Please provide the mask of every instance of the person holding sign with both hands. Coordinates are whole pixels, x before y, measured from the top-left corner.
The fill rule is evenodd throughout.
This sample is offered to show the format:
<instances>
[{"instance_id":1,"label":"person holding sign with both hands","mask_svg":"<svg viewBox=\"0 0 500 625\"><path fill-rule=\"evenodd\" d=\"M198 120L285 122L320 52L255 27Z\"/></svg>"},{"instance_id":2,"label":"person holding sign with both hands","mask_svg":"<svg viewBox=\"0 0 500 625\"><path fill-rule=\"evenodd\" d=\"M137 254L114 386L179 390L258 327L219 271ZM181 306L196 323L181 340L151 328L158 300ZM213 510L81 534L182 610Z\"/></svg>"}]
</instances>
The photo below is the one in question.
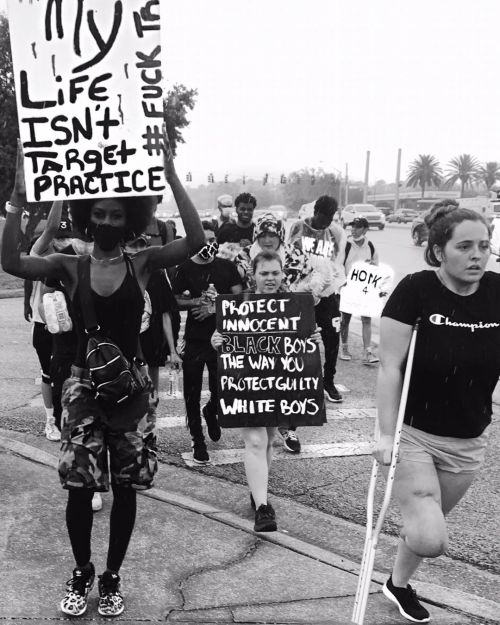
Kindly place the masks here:
<instances>
[{"instance_id":1,"label":"person holding sign with both hands","mask_svg":"<svg viewBox=\"0 0 500 625\"><path fill-rule=\"evenodd\" d=\"M93 254L80 257L56 253L45 257L21 256L18 245L22 212L26 202L23 155L19 147L14 190L6 207L7 217L2 240L2 267L7 272L26 279L48 279L61 281L72 302L78 345L71 377L66 381L63 391L62 444L59 473L63 488L68 490L66 521L76 565L61 604L62 611L71 616L80 616L86 611L88 595L94 584L95 570L91 560L92 500L94 491L107 491L109 487L108 455L109 451L113 500L110 518L109 547L105 571L99 578L99 615L116 616L124 610L119 573L135 523L137 490L150 488L157 468L154 406L152 386L138 357L138 345L146 284L153 271L176 264L197 253L205 239L198 214L176 174L168 141L164 132L164 155L165 173L177 203L186 233L186 237L161 246L150 247L130 256L123 251L124 242L144 231L152 197L102 197L70 201L70 208L74 224L93 238ZM101 399L102 393L91 384L94 374L88 364L90 339L87 334L88 308L93 310L99 334L121 351L127 367L123 370L133 381L125 400Z\"/></svg>"},{"instance_id":2,"label":"person holding sign with both hands","mask_svg":"<svg viewBox=\"0 0 500 625\"><path fill-rule=\"evenodd\" d=\"M277 531L276 513L273 507L269 502L267 495L269 472L272 460L272 443L277 431L278 422L276 425L249 427L241 427L245 447L244 454L245 470L251 493L250 497L251 505L255 510L255 521L254 530L258 532ZM282 285L284 276L281 256L274 251L261 251L252 259L252 267L255 284L254 294L272 294L277 293ZM212 346L220 351L224 342L224 337L219 331L215 331L211 340ZM321 334L316 329L310 337L318 344L321 340ZM311 309L313 306L313 301L311 296Z\"/></svg>"}]
</instances>

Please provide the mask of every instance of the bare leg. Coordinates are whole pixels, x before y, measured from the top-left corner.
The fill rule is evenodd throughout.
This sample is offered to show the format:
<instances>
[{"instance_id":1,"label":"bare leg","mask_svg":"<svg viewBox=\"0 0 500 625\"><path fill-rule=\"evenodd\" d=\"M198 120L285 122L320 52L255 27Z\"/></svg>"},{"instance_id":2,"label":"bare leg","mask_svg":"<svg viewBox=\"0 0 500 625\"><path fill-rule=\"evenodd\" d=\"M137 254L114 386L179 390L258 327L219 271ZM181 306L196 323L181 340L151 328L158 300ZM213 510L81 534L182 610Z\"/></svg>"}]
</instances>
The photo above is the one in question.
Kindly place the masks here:
<instances>
[{"instance_id":1,"label":"bare leg","mask_svg":"<svg viewBox=\"0 0 500 625\"><path fill-rule=\"evenodd\" d=\"M41 391L44 407L49 410L53 408L52 394L52 390L51 385L47 383L42 380L41 385Z\"/></svg>"},{"instance_id":2,"label":"bare leg","mask_svg":"<svg viewBox=\"0 0 500 625\"><path fill-rule=\"evenodd\" d=\"M242 433L245 445L244 458L245 471L249 487L253 496L257 510L261 504L267 504L267 494L270 456L268 432L265 427L253 427L251 428L242 428Z\"/></svg>"},{"instance_id":3,"label":"bare leg","mask_svg":"<svg viewBox=\"0 0 500 625\"><path fill-rule=\"evenodd\" d=\"M365 351L371 348L372 332L371 321L370 317L361 316L362 324L362 333L363 347Z\"/></svg>"},{"instance_id":4,"label":"bare leg","mask_svg":"<svg viewBox=\"0 0 500 625\"><path fill-rule=\"evenodd\" d=\"M348 342L349 326L351 318L351 314L342 312L341 315L341 329L340 331L342 344L346 346Z\"/></svg>"},{"instance_id":5,"label":"bare leg","mask_svg":"<svg viewBox=\"0 0 500 625\"><path fill-rule=\"evenodd\" d=\"M272 461L273 455L273 441L275 437L277 432L277 428L273 427L266 427L268 437L267 444L267 448L266 452L267 460L268 474L270 469Z\"/></svg>"},{"instance_id":6,"label":"bare leg","mask_svg":"<svg viewBox=\"0 0 500 625\"><path fill-rule=\"evenodd\" d=\"M396 472L395 483L395 494L403 519L403 528L391 579L395 586L406 587L411 577L424 557L437 557L446 551L448 543L445 515L457 504L464 495L474 479L474 473L457 474L439 470L432 464L407 461L402 460Z\"/></svg>"}]
</instances>

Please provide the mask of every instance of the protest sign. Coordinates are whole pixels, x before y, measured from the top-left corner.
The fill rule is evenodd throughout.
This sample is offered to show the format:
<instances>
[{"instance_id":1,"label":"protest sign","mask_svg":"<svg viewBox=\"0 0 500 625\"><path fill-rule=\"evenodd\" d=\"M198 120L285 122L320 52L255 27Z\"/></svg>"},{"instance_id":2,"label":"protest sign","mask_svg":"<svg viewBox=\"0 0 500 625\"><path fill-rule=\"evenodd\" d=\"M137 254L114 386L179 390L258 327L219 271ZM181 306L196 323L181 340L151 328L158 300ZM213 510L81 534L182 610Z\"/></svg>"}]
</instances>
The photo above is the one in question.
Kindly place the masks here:
<instances>
[{"instance_id":1,"label":"protest sign","mask_svg":"<svg viewBox=\"0 0 500 625\"><path fill-rule=\"evenodd\" d=\"M218 351L218 419L222 427L247 427L289 425L294 426L321 425L326 421L319 345L310 338L315 326L313 297L309 294L276 293L271 295L249 294L218 296L216 304L217 328L223 337L223 345Z\"/></svg>"},{"instance_id":2,"label":"protest sign","mask_svg":"<svg viewBox=\"0 0 500 625\"><path fill-rule=\"evenodd\" d=\"M383 264L377 266L361 261L353 264L347 278L346 285L340 290L340 311L358 316L375 317L380 317L385 301L385 296L390 291L394 277L394 272L392 268Z\"/></svg>"},{"instance_id":3,"label":"protest sign","mask_svg":"<svg viewBox=\"0 0 500 625\"><path fill-rule=\"evenodd\" d=\"M162 150L163 95L161 61L159 0L71 0L9 0L9 20L20 134L23 146L28 200L37 202L54 199L149 195L162 193L165 187Z\"/></svg>"}]
</instances>

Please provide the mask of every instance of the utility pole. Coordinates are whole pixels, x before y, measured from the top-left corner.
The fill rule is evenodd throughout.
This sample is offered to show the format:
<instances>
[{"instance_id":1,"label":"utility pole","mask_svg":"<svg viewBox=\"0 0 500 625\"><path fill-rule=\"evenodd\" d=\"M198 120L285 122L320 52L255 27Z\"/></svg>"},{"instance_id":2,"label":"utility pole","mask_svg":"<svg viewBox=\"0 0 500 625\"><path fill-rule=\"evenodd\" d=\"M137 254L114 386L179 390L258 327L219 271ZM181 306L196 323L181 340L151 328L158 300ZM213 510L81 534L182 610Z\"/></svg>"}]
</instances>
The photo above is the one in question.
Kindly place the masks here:
<instances>
[{"instance_id":1,"label":"utility pole","mask_svg":"<svg viewBox=\"0 0 500 625\"><path fill-rule=\"evenodd\" d=\"M363 195L363 203L367 203L368 184L369 176L370 151L368 150L366 154L365 176L364 182Z\"/></svg>"},{"instance_id":2,"label":"utility pole","mask_svg":"<svg viewBox=\"0 0 500 625\"><path fill-rule=\"evenodd\" d=\"M346 162L345 167L345 185L344 190L345 194L344 201L344 208L349 202L348 198L349 196L349 186L348 169L348 165Z\"/></svg>"},{"instance_id":3,"label":"utility pole","mask_svg":"<svg viewBox=\"0 0 500 625\"><path fill-rule=\"evenodd\" d=\"M400 147L398 150L397 164L396 177L396 186L394 204L394 211L397 211L399 207L399 201L400 179L400 175L401 157L401 153L402 151Z\"/></svg>"}]
</instances>

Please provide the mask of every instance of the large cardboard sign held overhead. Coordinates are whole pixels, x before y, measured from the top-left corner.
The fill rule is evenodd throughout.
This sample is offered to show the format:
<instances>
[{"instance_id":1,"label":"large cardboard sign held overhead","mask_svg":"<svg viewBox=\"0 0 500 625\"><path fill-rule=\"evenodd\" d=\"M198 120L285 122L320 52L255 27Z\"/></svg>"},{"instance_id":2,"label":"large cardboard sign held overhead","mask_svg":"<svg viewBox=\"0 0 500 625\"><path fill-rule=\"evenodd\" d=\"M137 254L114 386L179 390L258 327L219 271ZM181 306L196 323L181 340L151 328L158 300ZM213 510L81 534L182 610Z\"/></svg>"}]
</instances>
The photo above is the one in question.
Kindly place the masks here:
<instances>
[{"instance_id":1,"label":"large cardboard sign held overhead","mask_svg":"<svg viewBox=\"0 0 500 625\"><path fill-rule=\"evenodd\" d=\"M149 195L161 193L165 187L162 151L163 98L161 61L159 0L9 0L9 20L20 133L23 146L28 201L43 201L57 199Z\"/></svg>"},{"instance_id":2,"label":"large cardboard sign held overhead","mask_svg":"<svg viewBox=\"0 0 500 625\"><path fill-rule=\"evenodd\" d=\"M247 294L218 296L216 306L218 331L223 335L223 345L218 351L218 419L222 427L248 427L289 425L293 426L322 425L326 420L319 345L310 338L315 326L313 297L308 293L277 293L272 295Z\"/></svg>"},{"instance_id":3,"label":"large cardboard sign held overhead","mask_svg":"<svg viewBox=\"0 0 500 625\"><path fill-rule=\"evenodd\" d=\"M340 311L360 316L376 318L380 316L388 294L391 289L395 271L387 265L373 265L366 262L360 261L353 264L347 276L347 281L340 291Z\"/></svg>"}]
</instances>

